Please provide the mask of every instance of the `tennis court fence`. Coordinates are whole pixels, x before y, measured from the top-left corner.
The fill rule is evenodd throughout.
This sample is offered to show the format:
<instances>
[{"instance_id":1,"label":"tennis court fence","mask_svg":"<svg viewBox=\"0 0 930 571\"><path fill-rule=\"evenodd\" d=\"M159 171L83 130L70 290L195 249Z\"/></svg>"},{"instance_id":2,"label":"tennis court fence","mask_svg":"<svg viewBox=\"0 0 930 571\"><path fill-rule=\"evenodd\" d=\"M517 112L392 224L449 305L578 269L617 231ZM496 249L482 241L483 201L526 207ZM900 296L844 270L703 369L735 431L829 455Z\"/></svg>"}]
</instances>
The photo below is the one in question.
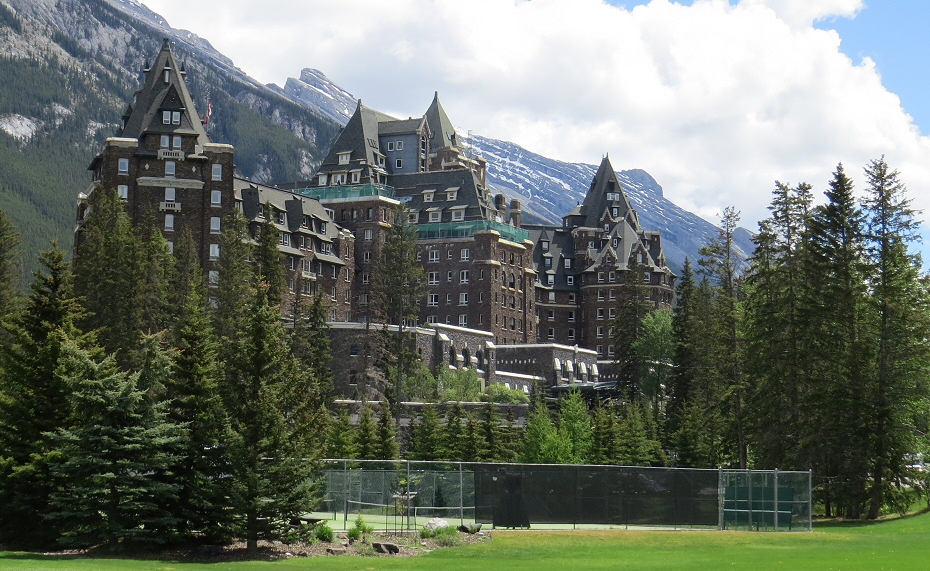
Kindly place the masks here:
<instances>
[{"instance_id":1,"label":"tennis court fence","mask_svg":"<svg viewBox=\"0 0 930 571\"><path fill-rule=\"evenodd\" d=\"M811 472L801 471L705 469L583 465L554 465L406 461L324 460L325 497L316 518L331 520L335 528L348 529L359 515L378 530L401 532L418 530L428 520L437 516L457 525L479 524L496 528L568 529L587 528L674 528L803 531L812 529Z\"/></svg>"}]
</instances>

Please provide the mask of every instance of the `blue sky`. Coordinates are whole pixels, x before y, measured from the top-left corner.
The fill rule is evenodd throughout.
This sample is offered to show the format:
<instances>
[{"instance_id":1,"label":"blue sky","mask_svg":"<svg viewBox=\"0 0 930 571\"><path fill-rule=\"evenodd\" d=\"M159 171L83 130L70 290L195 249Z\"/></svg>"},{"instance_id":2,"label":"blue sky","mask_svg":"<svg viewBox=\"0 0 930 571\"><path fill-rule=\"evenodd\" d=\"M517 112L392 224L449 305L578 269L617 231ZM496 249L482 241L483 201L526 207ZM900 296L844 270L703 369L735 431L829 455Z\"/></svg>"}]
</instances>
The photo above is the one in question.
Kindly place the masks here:
<instances>
[{"instance_id":1,"label":"blue sky","mask_svg":"<svg viewBox=\"0 0 930 571\"><path fill-rule=\"evenodd\" d=\"M837 30L842 40L841 49L857 66L866 57L871 58L876 64L884 86L900 97L903 108L912 116L924 135L930 134L930 45L927 35L930 24L930 0L866 0L865 7L854 18L840 17L830 17L815 24L816 28ZM648 4L650 0L607 0L609 4L630 9L638 5ZM693 0L681 0L680 4L691 5Z\"/></svg>"}]
</instances>

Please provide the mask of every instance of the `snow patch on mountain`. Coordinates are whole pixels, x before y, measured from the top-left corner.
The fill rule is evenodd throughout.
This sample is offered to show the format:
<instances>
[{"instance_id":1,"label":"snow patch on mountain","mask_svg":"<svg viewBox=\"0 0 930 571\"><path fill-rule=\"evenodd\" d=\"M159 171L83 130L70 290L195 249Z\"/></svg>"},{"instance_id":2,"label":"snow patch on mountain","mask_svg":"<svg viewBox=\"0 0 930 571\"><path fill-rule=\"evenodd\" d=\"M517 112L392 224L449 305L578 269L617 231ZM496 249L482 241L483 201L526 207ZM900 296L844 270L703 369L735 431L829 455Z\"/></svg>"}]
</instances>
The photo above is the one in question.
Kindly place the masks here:
<instances>
[{"instance_id":1,"label":"snow patch on mountain","mask_svg":"<svg viewBox=\"0 0 930 571\"><path fill-rule=\"evenodd\" d=\"M269 88L300 104L320 112L325 116L339 123L344 125L355 111L357 102L353 95L334 83L320 71L312 68L306 68L302 70L300 78L288 78L283 89L275 84L268 84Z\"/></svg>"},{"instance_id":2,"label":"snow patch on mountain","mask_svg":"<svg viewBox=\"0 0 930 571\"><path fill-rule=\"evenodd\" d=\"M34 119L17 114L8 114L0 116L0 129L18 140L25 142L31 140L42 126L42 122L38 119Z\"/></svg>"}]
</instances>

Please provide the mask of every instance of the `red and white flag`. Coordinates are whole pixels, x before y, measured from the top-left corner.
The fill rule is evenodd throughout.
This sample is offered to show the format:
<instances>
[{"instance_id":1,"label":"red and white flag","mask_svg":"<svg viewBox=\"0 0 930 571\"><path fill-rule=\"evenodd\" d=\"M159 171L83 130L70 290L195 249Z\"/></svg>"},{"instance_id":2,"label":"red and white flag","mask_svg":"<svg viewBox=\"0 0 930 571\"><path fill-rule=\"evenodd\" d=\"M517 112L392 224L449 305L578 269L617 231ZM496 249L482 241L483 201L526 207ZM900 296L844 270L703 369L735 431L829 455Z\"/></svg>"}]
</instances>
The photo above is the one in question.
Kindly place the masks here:
<instances>
[{"instance_id":1,"label":"red and white flag","mask_svg":"<svg viewBox=\"0 0 930 571\"><path fill-rule=\"evenodd\" d=\"M213 107L211 99L208 99L208 107L205 119L202 122L204 126L205 126L209 125L210 119L212 112Z\"/></svg>"}]
</instances>

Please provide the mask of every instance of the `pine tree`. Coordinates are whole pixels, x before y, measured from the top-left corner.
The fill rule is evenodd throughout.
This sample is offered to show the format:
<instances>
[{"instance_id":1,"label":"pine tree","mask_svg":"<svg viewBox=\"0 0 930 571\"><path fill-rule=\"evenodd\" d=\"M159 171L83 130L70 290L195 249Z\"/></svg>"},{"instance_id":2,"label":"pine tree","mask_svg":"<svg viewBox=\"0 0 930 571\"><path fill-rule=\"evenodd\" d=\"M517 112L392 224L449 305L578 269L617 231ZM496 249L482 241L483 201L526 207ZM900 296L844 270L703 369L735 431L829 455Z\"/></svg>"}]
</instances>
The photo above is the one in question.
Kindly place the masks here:
<instances>
[{"instance_id":1,"label":"pine tree","mask_svg":"<svg viewBox=\"0 0 930 571\"><path fill-rule=\"evenodd\" d=\"M640 407L635 404L628 404L624 410L623 418L620 420L618 429L619 437L617 445L617 464L631 466L648 466L654 463L654 450L649 438Z\"/></svg>"},{"instance_id":2,"label":"pine tree","mask_svg":"<svg viewBox=\"0 0 930 571\"><path fill-rule=\"evenodd\" d=\"M497 410L497 405L492 402L487 402L482 409L480 416L480 423L481 447L478 452L477 457L477 461L484 462L506 462L506 453L505 449L506 441L505 432L501 425L501 420Z\"/></svg>"},{"instance_id":3,"label":"pine tree","mask_svg":"<svg viewBox=\"0 0 930 571\"><path fill-rule=\"evenodd\" d=\"M222 362L232 362L242 351L244 326L247 310L252 301L252 270L249 263L252 248L246 222L239 211L235 211L224 220L223 233L220 239L220 253L217 265L219 279L215 293L215 308L213 312L214 330L219 343L219 355Z\"/></svg>"},{"instance_id":4,"label":"pine tree","mask_svg":"<svg viewBox=\"0 0 930 571\"><path fill-rule=\"evenodd\" d=\"M233 434L230 446L230 456L237 510L244 518L244 533L249 551L253 553L260 538L273 539L285 532L290 519L306 512L311 507L313 487L312 475L318 455L313 446L316 442L308 437L317 411L312 405L314 395L305 393L304 387L313 383L300 377L301 369L290 354L286 341L286 335L278 307L269 305L266 288L259 286L255 291L248 313L242 352L226 364L228 370L222 391Z\"/></svg>"},{"instance_id":5,"label":"pine tree","mask_svg":"<svg viewBox=\"0 0 930 571\"><path fill-rule=\"evenodd\" d=\"M926 399L930 380L926 364L930 355L926 341L930 333L926 293L919 280L920 258L909 251L909 244L919 239L916 233L918 222L897 171L891 170L883 158L871 161L865 171L868 186L864 206L867 218L865 241L870 268L872 296L869 302L877 351L876 362L868 393L869 426L872 437L869 457L872 461L869 518L876 519L889 496L888 490L907 481L906 466L908 453L918 450L917 434L919 418L926 412ZM904 505L898 508L906 511L908 505Z\"/></svg>"},{"instance_id":6,"label":"pine tree","mask_svg":"<svg viewBox=\"0 0 930 571\"><path fill-rule=\"evenodd\" d=\"M398 458L399 454L399 445L397 441L397 433L395 424L390 412L390 407L387 401L381 401L380 406L378 424L378 435L377 446L375 455L377 459L386 460L393 460Z\"/></svg>"},{"instance_id":7,"label":"pine tree","mask_svg":"<svg viewBox=\"0 0 930 571\"><path fill-rule=\"evenodd\" d=\"M319 386L319 395L323 400L333 391L333 377L331 362L333 357L326 318L326 307L321 294L314 296L308 306L306 297L298 286L292 305L292 328L290 334L290 345L292 354L305 366L317 381Z\"/></svg>"},{"instance_id":8,"label":"pine tree","mask_svg":"<svg viewBox=\"0 0 930 571\"><path fill-rule=\"evenodd\" d=\"M83 320L84 312L74 294L72 274L61 250L53 242L53 248L39 257L44 270L35 273L30 294L21 312L3 325L10 344L0 344L0 501L4 507L4 517L0 518L0 544L30 548L48 547L57 539L59 528L42 520L49 512L48 498L55 486L48 468L48 457L54 446L48 433L64 425L72 412L68 397L70 389L58 372L62 357L62 346L66 339L87 350L94 347L94 336L81 334L76 324Z\"/></svg>"},{"instance_id":9,"label":"pine tree","mask_svg":"<svg viewBox=\"0 0 930 571\"><path fill-rule=\"evenodd\" d=\"M599 403L594 412L592 423L591 442L591 447L588 463L602 465L615 463L617 456L616 444L617 428L616 418L612 407Z\"/></svg>"},{"instance_id":10,"label":"pine tree","mask_svg":"<svg viewBox=\"0 0 930 571\"><path fill-rule=\"evenodd\" d=\"M589 461L593 443L592 427L591 418L586 403L579 390L573 390L562 400L559 417L559 432L570 444L570 459L572 463L582 464Z\"/></svg>"},{"instance_id":11,"label":"pine tree","mask_svg":"<svg viewBox=\"0 0 930 571\"><path fill-rule=\"evenodd\" d=\"M410 458L416 460L423 460L428 461L437 460L442 457L442 431L439 420L439 416L435 405L425 405L418 423L412 426Z\"/></svg>"},{"instance_id":12,"label":"pine tree","mask_svg":"<svg viewBox=\"0 0 930 571\"><path fill-rule=\"evenodd\" d=\"M0 323L12 313L20 296L18 290L20 277L19 270L20 266L19 253L19 234L4 213L0 209ZM0 342L4 341L1 333L0 335Z\"/></svg>"},{"instance_id":13,"label":"pine tree","mask_svg":"<svg viewBox=\"0 0 930 571\"><path fill-rule=\"evenodd\" d=\"M462 436L462 427L464 416L463 410L459 401L454 401L449 404L446 410L445 419L445 424L442 431L442 459L456 461L461 461L464 454L464 442Z\"/></svg>"},{"instance_id":14,"label":"pine tree","mask_svg":"<svg viewBox=\"0 0 930 571\"><path fill-rule=\"evenodd\" d=\"M462 436L462 454L460 460L466 462L477 462L482 449L485 445L482 440L482 435L478 423L473 414L467 413L465 417L465 424Z\"/></svg>"},{"instance_id":15,"label":"pine tree","mask_svg":"<svg viewBox=\"0 0 930 571\"><path fill-rule=\"evenodd\" d=\"M673 435L678 429L684 404L689 398L689 391L695 381L698 366L697 361L699 356L695 350L699 341L696 336L695 309L695 284L690 259L686 258L681 276L676 287L676 303L674 307L672 324L674 344L674 365L669 388L667 412L668 433Z\"/></svg>"},{"instance_id":16,"label":"pine tree","mask_svg":"<svg viewBox=\"0 0 930 571\"><path fill-rule=\"evenodd\" d=\"M405 330L408 323L415 322L419 315L419 305L426 293L426 276L423 267L417 260L417 226L409 222L407 211L402 203L394 214L393 222L381 250L381 255L373 272L372 295L372 309L376 317L388 324L397 325L394 333L387 332L382 359L386 365L385 370L395 370L393 403L396 408L404 399L402 383L404 376L408 375L417 357Z\"/></svg>"},{"instance_id":17,"label":"pine tree","mask_svg":"<svg viewBox=\"0 0 930 571\"><path fill-rule=\"evenodd\" d=\"M168 327L171 315L171 304L170 285L174 280L174 259L170 252L166 239L152 217L148 217L138 229L138 255L135 260L134 287L136 294L136 303L139 313L139 326L141 331L149 333L160 331Z\"/></svg>"},{"instance_id":18,"label":"pine tree","mask_svg":"<svg viewBox=\"0 0 930 571\"><path fill-rule=\"evenodd\" d=\"M499 462L515 462L518 458L522 450L522 441L523 431L518 425L513 407L509 406L503 423L501 427L501 441L500 452L496 459Z\"/></svg>"},{"instance_id":19,"label":"pine tree","mask_svg":"<svg viewBox=\"0 0 930 571\"><path fill-rule=\"evenodd\" d=\"M88 547L102 544L111 550L136 545L163 544L173 539L177 521L168 508L177 498L177 487L172 478L172 467L178 461L181 427L168 419L165 404L139 386L139 375L119 372L112 357L97 363L87 351L66 340L62 347L63 375L71 390L69 397L73 413L67 423L50 435L55 450L49 457L50 469L58 484L50 497L51 510L47 517L62 529L61 544L72 547Z\"/></svg>"}]
</instances>

